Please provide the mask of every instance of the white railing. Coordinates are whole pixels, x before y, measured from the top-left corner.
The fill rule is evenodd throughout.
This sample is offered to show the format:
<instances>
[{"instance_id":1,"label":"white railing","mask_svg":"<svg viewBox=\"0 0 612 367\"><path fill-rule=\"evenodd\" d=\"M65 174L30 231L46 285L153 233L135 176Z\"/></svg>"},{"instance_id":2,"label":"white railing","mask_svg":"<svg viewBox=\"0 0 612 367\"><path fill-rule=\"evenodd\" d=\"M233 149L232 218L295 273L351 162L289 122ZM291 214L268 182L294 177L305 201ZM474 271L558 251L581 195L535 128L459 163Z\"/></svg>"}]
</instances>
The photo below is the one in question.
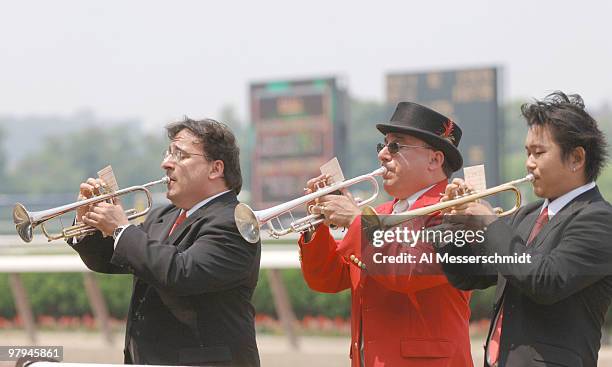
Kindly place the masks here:
<instances>
[{"instance_id":1,"label":"white railing","mask_svg":"<svg viewBox=\"0 0 612 367\"><path fill-rule=\"evenodd\" d=\"M35 236L31 243L25 245L17 235L1 235L0 240L0 273L8 273L16 308L32 343L36 344L36 326L26 290L21 281L20 273L51 273L64 272L83 273L85 289L93 312L100 328L108 342L112 342L112 335L108 321L109 317L105 301L92 273L83 263L78 255L68 245L61 241L47 242L43 236ZM262 237L261 269L266 269L277 313L289 339L290 343L294 348L298 348L298 339L294 330L295 318L287 293L280 274L281 269L300 268L297 235L290 235L278 240L267 237ZM46 362L37 362L36 366L52 366Z\"/></svg>"}]
</instances>

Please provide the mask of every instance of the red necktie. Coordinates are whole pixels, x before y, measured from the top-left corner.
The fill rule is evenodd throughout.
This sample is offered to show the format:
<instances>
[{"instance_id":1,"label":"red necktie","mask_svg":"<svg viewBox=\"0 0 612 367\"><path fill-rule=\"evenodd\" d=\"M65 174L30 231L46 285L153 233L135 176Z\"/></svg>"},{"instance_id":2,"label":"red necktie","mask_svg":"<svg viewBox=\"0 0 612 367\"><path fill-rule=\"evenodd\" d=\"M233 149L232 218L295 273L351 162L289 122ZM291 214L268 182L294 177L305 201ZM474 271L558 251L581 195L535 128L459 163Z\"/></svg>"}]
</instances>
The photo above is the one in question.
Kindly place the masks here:
<instances>
[{"instance_id":1,"label":"red necktie","mask_svg":"<svg viewBox=\"0 0 612 367\"><path fill-rule=\"evenodd\" d=\"M499 357L499 348L503 316L503 304L497 315L497 319L495 323L495 328L488 343L487 356L487 360L490 366L494 366L497 364ZM540 214L538 217L526 243L528 247L541 230L549 221L547 206Z\"/></svg>"},{"instance_id":2,"label":"red necktie","mask_svg":"<svg viewBox=\"0 0 612 367\"><path fill-rule=\"evenodd\" d=\"M546 207L537 218L534 226L526 243L527 246L529 246L533 240L539 233L543 227L543 226L547 224L549 220L548 211L548 207Z\"/></svg>"},{"instance_id":3,"label":"red necktie","mask_svg":"<svg viewBox=\"0 0 612 367\"><path fill-rule=\"evenodd\" d=\"M171 229L168 236L170 236L173 232L187 217L187 212L183 210L176 220Z\"/></svg>"}]
</instances>

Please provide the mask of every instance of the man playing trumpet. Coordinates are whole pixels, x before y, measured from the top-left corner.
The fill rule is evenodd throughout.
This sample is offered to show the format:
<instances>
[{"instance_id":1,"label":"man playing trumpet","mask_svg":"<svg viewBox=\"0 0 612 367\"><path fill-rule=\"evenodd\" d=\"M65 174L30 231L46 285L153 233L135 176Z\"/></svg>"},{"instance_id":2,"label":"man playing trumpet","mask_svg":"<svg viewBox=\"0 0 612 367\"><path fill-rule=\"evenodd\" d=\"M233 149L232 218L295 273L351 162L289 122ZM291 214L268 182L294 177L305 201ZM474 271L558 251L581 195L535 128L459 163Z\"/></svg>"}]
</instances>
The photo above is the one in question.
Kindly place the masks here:
<instances>
[{"instance_id":1,"label":"man playing trumpet","mask_svg":"<svg viewBox=\"0 0 612 367\"><path fill-rule=\"evenodd\" d=\"M165 126L171 143L160 165L170 179L166 196L172 204L152 210L142 225L130 225L122 206L104 202L97 204L89 210L85 207L77 213L77 219L101 231L72 244L90 270L103 273L131 273L134 278L133 292L127 321L125 345L125 363L132 364L222 366L259 366L260 362L255 338L254 309L250 301L257 283L261 250L259 241L253 244L244 240L239 233L234 220L234 210L238 203L237 196L243 186L236 138L226 125L211 119L196 120L186 119ZM80 186L81 199L96 195L102 181L91 178Z\"/></svg>"},{"instance_id":2,"label":"man playing trumpet","mask_svg":"<svg viewBox=\"0 0 612 367\"><path fill-rule=\"evenodd\" d=\"M485 242L478 245L458 247L450 244L440 250L456 255L492 255L513 256L530 255L530 261L523 263L459 264L444 264L443 268L452 284L462 290L483 289L497 284L493 317L485 348L485 366L596 366L603 322L612 298L612 207L602 197L595 182L606 162L606 141L596 122L584 109L584 104L579 95L567 96L561 92L555 92L543 100L523 105L521 109L529 127L525 143L527 171L534 176L533 186L535 194L542 199L521 208L507 220L498 219L486 202L474 202L450 209L446 219L464 226L486 228ZM471 188L460 179L456 179L446 187L443 201L450 200Z\"/></svg>"},{"instance_id":3,"label":"man playing trumpet","mask_svg":"<svg viewBox=\"0 0 612 367\"><path fill-rule=\"evenodd\" d=\"M325 215L326 223L318 226L314 232L303 235L299 241L303 275L310 288L321 292L334 293L351 288L352 295L351 322L352 329L350 354L353 366L447 366L463 367L472 365L468 330L469 314L469 292L460 291L452 287L444 275L400 276L389 274L370 275L364 268L367 261L361 253L361 226L360 209L350 197L338 195L327 195L320 199L312 212ZM389 214L438 203L451 174L462 166L462 157L457 149L462 131L453 121L430 109L414 103L402 102L397 107L389 123L378 124L377 129L385 135L384 142L378 145L378 159L387 170L383 177L385 191L396 199L377 207L378 213ZM343 241L336 242L328 230L330 224L349 228ZM326 177L320 176L308 181L308 191L315 191L317 183Z\"/></svg>"}]
</instances>

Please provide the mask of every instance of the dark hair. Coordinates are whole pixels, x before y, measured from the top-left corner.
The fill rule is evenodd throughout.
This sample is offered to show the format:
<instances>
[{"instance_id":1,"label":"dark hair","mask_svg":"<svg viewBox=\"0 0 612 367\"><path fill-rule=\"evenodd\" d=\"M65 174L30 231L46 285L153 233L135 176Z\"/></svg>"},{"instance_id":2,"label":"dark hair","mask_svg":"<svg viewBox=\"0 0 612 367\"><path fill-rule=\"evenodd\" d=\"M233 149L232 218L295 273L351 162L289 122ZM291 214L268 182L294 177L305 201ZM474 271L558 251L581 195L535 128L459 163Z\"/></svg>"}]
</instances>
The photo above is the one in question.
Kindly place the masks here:
<instances>
[{"instance_id":1,"label":"dark hair","mask_svg":"<svg viewBox=\"0 0 612 367\"><path fill-rule=\"evenodd\" d=\"M567 95L560 91L555 91L542 100L537 100L533 103L526 103L521 106L521 111L530 128L535 125L540 126L548 126L554 140L560 146L563 161L568 159L572 151L577 147L582 147L585 151L585 175L588 182L595 181L606 163L608 157L606 137L599 129L596 122L585 110L583 99L577 94Z\"/></svg>"},{"instance_id":2,"label":"dark hair","mask_svg":"<svg viewBox=\"0 0 612 367\"><path fill-rule=\"evenodd\" d=\"M454 172L452 168L451 169L450 164L446 159L446 154L445 157L442 167L443 173L446 175L447 179L450 179Z\"/></svg>"},{"instance_id":3,"label":"dark hair","mask_svg":"<svg viewBox=\"0 0 612 367\"><path fill-rule=\"evenodd\" d=\"M174 122L166 125L168 137L172 140L182 129L187 129L194 134L203 145L203 153L208 161L218 160L224 161L224 178L228 188L232 189L236 194L240 193L242 185L242 179L239 158L239 148L236 143L236 138L227 125L212 119L195 120L185 117L183 121Z\"/></svg>"},{"instance_id":4,"label":"dark hair","mask_svg":"<svg viewBox=\"0 0 612 367\"><path fill-rule=\"evenodd\" d=\"M455 172L452 168L449 161L447 160L447 156L443 151L432 146L428 144L427 145L428 147L435 152L439 151L443 154L444 158L442 166L442 170L447 179L450 179L454 172Z\"/></svg>"}]
</instances>

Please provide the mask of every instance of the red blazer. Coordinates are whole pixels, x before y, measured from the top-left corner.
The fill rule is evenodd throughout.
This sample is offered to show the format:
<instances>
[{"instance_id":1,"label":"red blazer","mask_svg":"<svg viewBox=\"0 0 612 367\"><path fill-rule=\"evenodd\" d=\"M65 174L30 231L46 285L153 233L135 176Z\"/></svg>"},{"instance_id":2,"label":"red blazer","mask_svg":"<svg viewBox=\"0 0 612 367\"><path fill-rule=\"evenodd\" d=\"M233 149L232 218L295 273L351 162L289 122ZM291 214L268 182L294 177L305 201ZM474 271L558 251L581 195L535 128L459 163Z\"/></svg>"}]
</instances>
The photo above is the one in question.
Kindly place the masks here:
<instances>
[{"instance_id":1,"label":"red blazer","mask_svg":"<svg viewBox=\"0 0 612 367\"><path fill-rule=\"evenodd\" d=\"M451 286L441 271L428 275L419 274L419 263L414 271L405 272L405 263L401 274L380 271L374 275L362 270L350 259L352 254L361 260L361 219L357 218L351 225L342 241L336 242L325 225L319 225L310 242L305 243L303 235L299 241L303 275L310 288L319 292L334 293L350 288L352 296L351 319L352 329L350 355L353 367L360 367L360 329L363 337L365 366L390 367L402 366L453 367L473 366L469 341L470 292L461 291ZM410 209L413 209L437 203L446 186L447 181L441 181L419 198ZM393 202L387 202L376 209L378 213L387 214L392 212ZM415 247L414 251L422 253L425 246L426 252L434 253L430 244Z\"/></svg>"}]
</instances>

